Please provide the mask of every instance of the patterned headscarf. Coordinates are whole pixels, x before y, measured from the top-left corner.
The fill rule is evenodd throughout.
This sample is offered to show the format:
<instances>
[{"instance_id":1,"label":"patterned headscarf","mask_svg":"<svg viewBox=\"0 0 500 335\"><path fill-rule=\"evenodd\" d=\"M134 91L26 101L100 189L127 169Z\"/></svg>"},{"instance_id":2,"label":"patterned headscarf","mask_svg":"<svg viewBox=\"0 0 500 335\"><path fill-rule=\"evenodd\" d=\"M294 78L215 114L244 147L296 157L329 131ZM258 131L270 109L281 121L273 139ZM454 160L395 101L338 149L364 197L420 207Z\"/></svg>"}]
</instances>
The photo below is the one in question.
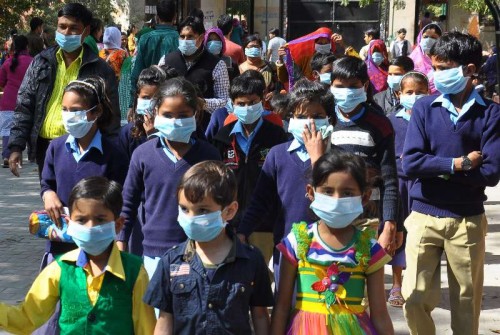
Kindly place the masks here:
<instances>
[{"instance_id":1,"label":"patterned headscarf","mask_svg":"<svg viewBox=\"0 0 500 335\"><path fill-rule=\"evenodd\" d=\"M365 62L367 65L369 79L373 89L373 94L386 90L388 87L387 80L388 72L387 74L388 62L388 54L387 49L384 42L379 39L374 40L370 41L367 58L366 58ZM372 59L372 55L375 49L377 48L384 57L384 61L378 67Z\"/></svg>"},{"instance_id":2,"label":"patterned headscarf","mask_svg":"<svg viewBox=\"0 0 500 335\"><path fill-rule=\"evenodd\" d=\"M436 24L430 24L425 26L420 32L417 38L417 44L413 51L409 56L413 60L414 64L414 69L423 73L426 74L429 80L429 88L431 95L437 91L434 85L432 64L431 60L429 56L425 54L420 45L422 38L423 32L427 30L430 25L436 26L441 34L441 29Z\"/></svg>"}]
</instances>

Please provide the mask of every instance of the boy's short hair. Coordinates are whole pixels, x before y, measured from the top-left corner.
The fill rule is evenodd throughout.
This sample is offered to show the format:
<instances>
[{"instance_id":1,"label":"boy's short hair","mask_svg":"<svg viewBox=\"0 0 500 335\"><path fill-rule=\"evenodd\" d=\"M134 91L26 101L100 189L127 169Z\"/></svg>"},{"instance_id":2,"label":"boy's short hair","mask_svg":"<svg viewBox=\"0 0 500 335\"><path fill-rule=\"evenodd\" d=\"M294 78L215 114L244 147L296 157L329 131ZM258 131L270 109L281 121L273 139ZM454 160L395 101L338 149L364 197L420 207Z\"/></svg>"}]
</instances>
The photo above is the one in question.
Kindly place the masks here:
<instances>
[{"instance_id":1,"label":"boy's short hair","mask_svg":"<svg viewBox=\"0 0 500 335\"><path fill-rule=\"evenodd\" d=\"M408 31L404 28L400 28L397 32L398 34L402 33L406 34L407 32Z\"/></svg>"},{"instance_id":2,"label":"boy's short hair","mask_svg":"<svg viewBox=\"0 0 500 335\"><path fill-rule=\"evenodd\" d=\"M119 217L123 206L122 187L119 183L100 176L95 176L82 179L75 185L70 194L68 203L68 207L71 212L76 201L82 199L94 199L102 202L105 207L113 212L115 218Z\"/></svg>"},{"instance_id":3,"label":"boy's short hair","mask_svg":"<svg viewBox=\"0 0 500 335\"><path fill-rule=\"evenodd\" d=\"M84 27L89 26L92 20L92 12L88 8L83 5L79 3L69 3L63 6L58 13L58 18L65 16L69 16L74 18L78 20L82 23Z\"/></svg>"},{"instance_id":4,"label":"boy's short hair","mask_svg":"<svg viewBox=\"0 0 500 335\"><path fill-rule=\"evenodd\" d=\"M217 26L222 32L224 36L225 36L230 33L232 28L233 28L233 19L230 15L226 14L222 14L217 21Z\"/></svg>"},{"instance_id":5,"label":"boy's short hair","mask_svg":"<svg viewBox=\"0 0 500 335\"><path fill-rule=\"evenodd\" d=\"M190 27L196 35L203 35L205 32L204 24L203 23L199 18L191 16L188 16L180 23L178 29L179 33L186 27Z\"/></svg>"},{"instance_id":6,"label":"boy's short hair","mask_svg":"<svg viewBox=\"0 0 500 335\"><path fill-rule=\"evenodd\" d=\"M264 78L261 73L255 70L247 70L242 74L234 79L231 85L230 92L230 97L233 101L237 98L243 96L251 95L255 94L262 98L266 87Z\"/></svg>"},{"instance_id":7,"label":"boy's short hair","mask_svg":"<svg viewBox=\"0 0 500 335\"><path fill-rule=\"evenodd\" d=\"M380 39L380 31L374 28L370 28L365 31L364 30L364 35L365 34L372 37L374 39Z\"/></svg>"},{"instance_id":8,"label":"boy's short hair","mask_svg":"<svg viewBox=\"0 0 500 335\"><path fill-rule=\"evenodd\" d=\"M176 10L176 2L172 0L163 0L159 1L156 7L158 17L164 22L171 22L175 18Z\"/></svg>"},{"instance_id":9,"label":"boy's short hair","mask_svg":"<svg viewBox=\"0 0 500 335\"><path fill-rule=\"evenodd\" d=\"M329 64L333 64L333 63L336 59L336 58L333 53L323 54L319 53L315 53L312 58L311 61L311 67L312 71L316 71L320 72L323 67Z\"/></svg>"},{"instance_id":10,"label":"boy's short hair","mask_svg":"<svg viewBox=\"0 0 500 335\"><path fill-rule=\"evenodd\" d=\"M478 72L482 62L482 47L480 43L476 38L469 34L464 34L460 32L449 32L440 37L431 49L430 51L430 55L435 57L441 61L451 61L463 66L470 64L474 64Z\"/></svg>"},{"instance_id":11,"label":"boy's short hair","mask_svg":"<svg viewBox=\"0 0 500 335\"><path fill-rule=\"evenodd\" d=\"M273 28L271 29L270 29L268 33L276 36L279 36L280 32L278 28Z\"/></svg>"},{"instance_id":12,"label":"boy's short hair","mask_svg":"<svg viewBox=\"0 0 500 335\"><path fill-rule=\"evenodd\" d=\"M409 57L405 56L400 56L393 59L389 62L389 65L400 67L406 72L412 71L414 68L414 64L413 60Z\"/></svg>"},{"instance_id":13,"label":"boy's short hair","mask_svg":"<svg viewBox=\"0 0 500 335\"><path fill-rule=\"evenodd\" d=\"M182 190L187 200L194 204L198 203L208 196L212 198L215 202L223 208L227 206L237 199L237 181L233 171L220 161L204 161L194 165L186 171L181 180L177 190L177 196Z\"/></svg>"},{"instance_id":14,"label":"boy's short hair","mask_svg":"<svg viewBox=\"0 0 500 335\"><path fill-rule=\"evenodd\" d=\"M44 24L43 18L42 20L40 17L33 17L30 21L30 27L31 31L37 30L36 29L40 26Z\"/></svg>"},{"instance_id":15,"label":"boy's short hair","mask_svg":"<svg viewBox=\"0 0 500 335\"><path fill-rule=\"evenodd\" d=\"M335 105L333 96L328 87L318 82L305 79L300 79L295 85L292 92L290 94L288 109L289 115L293 115L296 109L303 105L303 104L315 102L319 103L324 109L330 118L330 123L335 126L336 122L336 115L334 112Z\"/></svg>"},{"instance_id":16,"label":"boy's short hair","mask_svg":"<svg viewBox=\"0 0 500 335\"><path fill-rule=\"evenodd\" d=\"M332 83L336 79L344 80L355 79L359 79L364 85L369 79L367 69L365 62L359 58L352 56L348 56L340 58L333 63L333 68L331 78Z\"/></svg>"}]
</instances>

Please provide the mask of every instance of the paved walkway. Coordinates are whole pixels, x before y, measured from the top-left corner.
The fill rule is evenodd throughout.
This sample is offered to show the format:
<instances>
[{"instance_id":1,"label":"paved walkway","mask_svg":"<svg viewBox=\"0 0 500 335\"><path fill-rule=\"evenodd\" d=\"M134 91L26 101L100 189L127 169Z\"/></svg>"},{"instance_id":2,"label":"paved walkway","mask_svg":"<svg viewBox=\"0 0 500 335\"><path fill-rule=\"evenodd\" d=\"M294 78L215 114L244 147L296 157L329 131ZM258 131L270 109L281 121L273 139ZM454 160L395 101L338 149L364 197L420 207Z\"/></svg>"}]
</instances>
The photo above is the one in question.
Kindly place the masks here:
<instances>
[{"instance_id":1,"label":"paved walkway","mask_svg":"<svg viewBox=\"0 0 500 335\"><path fill-rule=\"evenodd\" d=\"M26 163L21 171L21 178L14 177L8 169L0 169L0 184L2 193L0 197L0 301L11 304L15 304L21 301L29 288L38 271L40 261L44 248L44 241L30 235L28 229L28 216L34 210L43 208L39 195L39 183L34 164ZM489 198L487 207L487 214L489 222L485 271L483 310L481 316L480 334L489 335L496 334L491 330L500 330L500 187L488 190ZM443 286L441 304L433 313L437 326L437 333L441 335L453 334L449 326L450 320L446 271L446 263L443 259L442 266L442 282ZM409 334L401 310L388 306L397 335ZM389 289L391 281L390 268L386 266L386 288ZM0 331L2 335L7 333Z\"/></svg>"}]
</instances>

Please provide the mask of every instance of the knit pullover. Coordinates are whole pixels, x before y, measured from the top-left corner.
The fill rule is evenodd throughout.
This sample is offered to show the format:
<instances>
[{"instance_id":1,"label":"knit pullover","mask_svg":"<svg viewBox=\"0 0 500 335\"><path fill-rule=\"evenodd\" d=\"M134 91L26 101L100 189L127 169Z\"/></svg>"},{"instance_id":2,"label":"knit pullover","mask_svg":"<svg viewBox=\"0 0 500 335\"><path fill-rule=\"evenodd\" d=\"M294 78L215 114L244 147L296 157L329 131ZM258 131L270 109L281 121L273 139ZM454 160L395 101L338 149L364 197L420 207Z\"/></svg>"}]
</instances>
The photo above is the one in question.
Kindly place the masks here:
<instances>
[{"instance_id":1,"label":"knit pullover","mask_svg":"<svg viewBox=\"0 0 500 335\"><path fill-rule=\"evenodd\" d=\"M398 210L398 188L397 171L395 159L394 138L394 131L388 118L376 109L367 104L362 104L365 110L361 117L346 122L339 120L335 126L332 135L332 144L348 152L350 152L364 158L368 169L375 171L382 181L373 186L380 187L380 199L382 202L382 216L383 222L388 221L396 221Z\"/></svg>"},{"instance_id":2,"label":"knit pullover","mask_svg":"<svg viewBox=\"0 0 500 335\"><path fill-rule=\"evenodd\" d=\"M412 116L408 128L403 153L403 170L411 178L416 180L410 191L410 195L413 199L412 210L425 214L440 217L450 217L454 218L478 215L484 213L483 203L486 199L485 186L494 187L500 179L500 106L485 99L486 107L475 102L466 113L460 117L455 125L450 118L450 112L439 104L431 104L437 96L431 96L418 99L412 110ZM457 171L451 174L452 160L477 150L482 152L483 161L480 167L469 171Z\"/></svg>"},{"instance_id":3,"label":"knit pullover","mask_svg":"<svg viewBox=\"0 0 500 335\"><path fill-rule=\"evenodd\" d=\"M137 147L132 156L123 192L124 203L122 213L125 218L125 225L117 240L122 241L128 241L134 224L136 224L137 213L144 191L144 201L143 205L145 214L144 223L142 230L144 237L143 243L144 255L152 257L160 257L171 247L186 240L186 236L177 221L178 212L177 187L183 175L190 167L199 162L207 160L220 160L220 156L217 150L208 143L202 140L197 140L185 155L175 163L166 156L159 138L154 138Z\"/></svg>"}]
</instances>

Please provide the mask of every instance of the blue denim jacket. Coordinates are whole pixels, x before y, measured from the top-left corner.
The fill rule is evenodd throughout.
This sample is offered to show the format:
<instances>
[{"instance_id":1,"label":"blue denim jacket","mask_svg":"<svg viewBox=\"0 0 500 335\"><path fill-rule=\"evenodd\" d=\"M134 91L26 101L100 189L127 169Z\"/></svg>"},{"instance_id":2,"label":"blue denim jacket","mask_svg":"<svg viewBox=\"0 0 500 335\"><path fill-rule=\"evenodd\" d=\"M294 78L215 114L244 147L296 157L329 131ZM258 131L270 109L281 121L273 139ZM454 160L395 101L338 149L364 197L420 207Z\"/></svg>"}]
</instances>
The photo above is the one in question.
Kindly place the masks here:
<instances>
[{"instance_id":1,"label":"blue denim jacket","mask_svg":"<svg viewBox=\"0 0 500 335\"><path fill-rule=\"evenodd\" d=\"M254 306L273 306L273 299L267 267L261 254L257 249L243 244L227 228L226 233L234 240L233 246L225 261L216 268L211 281L201 260L196 253L194 241L189 240L169 250L162 258L145 294L144 301L150 305L165 312L173 314L175 334L251 334L249 314L250 308Z\"/></svg>"}]
</instances>

